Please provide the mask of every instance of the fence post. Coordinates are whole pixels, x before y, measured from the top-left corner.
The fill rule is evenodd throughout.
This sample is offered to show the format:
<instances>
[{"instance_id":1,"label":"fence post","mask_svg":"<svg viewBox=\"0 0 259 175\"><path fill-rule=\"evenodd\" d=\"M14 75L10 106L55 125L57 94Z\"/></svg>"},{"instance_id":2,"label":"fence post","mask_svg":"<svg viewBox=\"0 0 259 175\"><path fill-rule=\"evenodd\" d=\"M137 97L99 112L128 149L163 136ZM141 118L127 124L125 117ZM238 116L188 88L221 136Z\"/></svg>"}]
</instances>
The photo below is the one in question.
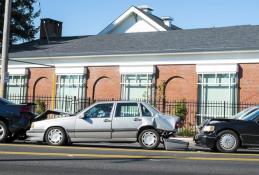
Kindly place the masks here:
<instances>
[{"instance_id":1,"label":"fence post","mask_svg":"<svg viewBox=\"0 0 259 175\"><path fill-rule=\"evenodd\" d=\"M76 97L75 95L73 99L74 103L74 109L73 113L77 112L76 111Z\"/></svg>"},{"instance_id":2,"label":"fence post","mask_svg":"<svg viewBox=\"0 0 259 175\"><path fill-rule=\"evenodd\" d=\"M65 105L64 103L65 107L65 112L67 112L67 96L65 96Z\"/></svg>"},{"instance_id":3,"label":"fence post","mask_svg":"<svg viewBox=\"0 0 259 175\"><path fill-rule=\"evenodd\" d=\"M162 112L165 113L166 107L166 101L164 97L162 100Z\"/></svg>"},{"instance_id":4,"label":"fence post","mask_svg":"<svg viewBox=\"0 0 259 175\"><path fill-rule=\"evenodd\" d=\"M225 117L226 113L225 115L226 111L226 101L224 101L224 119Z\"/></svg>"}]
</instances>

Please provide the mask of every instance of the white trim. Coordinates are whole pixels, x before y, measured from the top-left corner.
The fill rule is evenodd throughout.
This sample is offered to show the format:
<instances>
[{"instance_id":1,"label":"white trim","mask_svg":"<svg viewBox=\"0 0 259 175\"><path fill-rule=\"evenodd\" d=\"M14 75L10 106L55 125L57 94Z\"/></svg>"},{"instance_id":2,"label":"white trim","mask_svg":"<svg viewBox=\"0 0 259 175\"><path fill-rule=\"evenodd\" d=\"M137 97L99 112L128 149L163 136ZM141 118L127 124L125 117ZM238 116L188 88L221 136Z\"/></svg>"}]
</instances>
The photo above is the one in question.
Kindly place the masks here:
<instances>
[{"instance_id":1,"label":"white trim","mask_svg":"<svg viewBox=\"0 0 259 175\"><path fill-rule=\"evenodd\" d=\"M154 74L155 72L155 67L153 66L120 66L120 74Z\"/></svg>"},{"instance_id":2,"label":"white trim","mask_svg":"<svg viewBox=\"0 0 259 175\"><path fill-rule=\"evenodd\" d=\"M9 68L8 70L8 74L11 75L27 75L28 73L27 69L25 68Z\"/></svg>"},{"instance_id":3,"label":"white trim","mask_svg":"<svg viewBox=\"0 0 259 175\"><path fill-rule=\"evenodd\" d=\"M181 53L174 53L152 54L135 54L129 55L125 54L123 55L109 55L83 56L51 57L47 57L25 58L19 58L20 60L24 60L28 62L43 64L53 65L55 67L68 67L107 66L124 66L155 65L168 65L201 64L228 64L251 63L259 63L259 50L253 50L251 51L235 51L209 52L205 52ZM41 67L45 67L40 65L17 63L10 63L8 68Z\"/></svg>"},{"instance_id":4,"label":"white trim","mask_svg":"<svg viewBox=\"0 0 259 175\"><path fill-rule=\"evenodd\" d=\"M143 54L126 54L128 53L123 54L105 55L95 55L77 56L58 56L50 57L52 56L44 57L33 57L25 58L27 57L19 58L13 58L11 59L26 60L32 60L49 59L62 59L81 58L95 58L114 57L127 57L146 56L169 56L188 55L204 55L209 54L207 55L216 54L231 54L250 53L258 53L259 55L259 50L243 50L245 51L239 50L241 51L220 51L202 52L187 52L169 53L161 53ZM37 65L35 65L36 68ZM34 63L36 64L38 63ZM45 67L47 67L46 65Z\"/></svg>"},{"instance_id":5,"label":"white trim","mask_svg":"<svg viewBox=\"0 0 259 175\"><path fill-rule=\"evenodd\" d=\"M106 34L113 30L118 25L122 22L129 16L130 16L130 14L134 13L141 17L143 19L159 31L167 31L167 30L158 24L153 20L146 15L138 9L135 7L133 6L131 7L118 18L110 24L103 30L98 34Z\"/></svg>"},{"instance_id":6,"label":"white trim","mask_svg":"<svg viewBox=\"0 0 259 175\"><path fill-rule=\"evenodd\" d=\"M238 65L236 64L209 64L211 65L205 64L201 64L203 65L196 65L196 72L199 73L234 73L238 72Z\"/></svg>"},{"instance_id":7,"label":"white trim","mask_svg":"<svg viewBox=\"0 0 259 175\"><path fill-rule=\"evenodd\" d=\"M56 75L65 75L76 74L80 74L78 75L82 74L82 75L86 74L85 68L83 67L56 67L55 70Z\"/></svg>"}]
</instances>

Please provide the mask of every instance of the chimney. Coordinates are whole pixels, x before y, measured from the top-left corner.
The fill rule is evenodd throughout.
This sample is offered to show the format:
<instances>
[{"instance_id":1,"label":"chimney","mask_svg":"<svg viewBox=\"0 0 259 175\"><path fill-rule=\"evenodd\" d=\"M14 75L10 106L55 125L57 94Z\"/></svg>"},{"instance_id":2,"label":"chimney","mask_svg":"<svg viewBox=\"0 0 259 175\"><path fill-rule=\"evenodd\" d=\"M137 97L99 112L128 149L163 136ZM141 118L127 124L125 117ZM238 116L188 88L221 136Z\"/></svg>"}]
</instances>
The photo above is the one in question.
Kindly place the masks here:
<instances>
[{"instance_id":1,"label":"chimney","mask_svg":"<svg viewBox=\"0 0 259 175\"><path fill-rule=\"evenodd\" d=\"M147 13L152 14L153 9L151 8L147 5L141 5L143 6L138 6L138 8Z\"/></svg>"},{"instance_id":2,"label":"chimney","mask_svg":"<svg viewBox=\"0 0 259 175\"><path fill-rule=\"evenodd\" d=\"M169 16L165 16L163 17L162 18L162 19L165 25L169 27L170 29L172 25L173 18L172 18Z\"/></svg>"},{"instance_id":3,"label":"chimney","mask_svg":"<svg viewBox=\"0 0 259 175\"><path fill-rule=\"evenodd\" d=\"M42 20L41 18L40 33L40 40L48 40L57 39L62 37L62 22L52 19L48 18L47 18L43 18Z\"/></svg>"}]
</instances>

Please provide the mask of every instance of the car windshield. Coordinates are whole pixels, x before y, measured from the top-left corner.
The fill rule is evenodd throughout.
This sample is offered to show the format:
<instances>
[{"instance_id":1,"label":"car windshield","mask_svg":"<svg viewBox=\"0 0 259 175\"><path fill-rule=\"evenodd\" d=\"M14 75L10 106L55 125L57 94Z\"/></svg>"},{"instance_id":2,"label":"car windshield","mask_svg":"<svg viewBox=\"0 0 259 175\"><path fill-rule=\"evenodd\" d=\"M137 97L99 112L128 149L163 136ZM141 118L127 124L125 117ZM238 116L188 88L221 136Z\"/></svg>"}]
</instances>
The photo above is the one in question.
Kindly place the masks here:
<instances>
[{"instance_id":1,"label":"car windshield","mask_svg":"<svg viewBox=\"0 0 259 175\"><path fill-rule=\"evenodd\" d=\"M259 109L258 107L251 107L249 108L248 108L240 112L233 116L233 119L242 120L248 120L249 118L247 117L251 115L248 115Z\"/></svg>"}]
</instances>

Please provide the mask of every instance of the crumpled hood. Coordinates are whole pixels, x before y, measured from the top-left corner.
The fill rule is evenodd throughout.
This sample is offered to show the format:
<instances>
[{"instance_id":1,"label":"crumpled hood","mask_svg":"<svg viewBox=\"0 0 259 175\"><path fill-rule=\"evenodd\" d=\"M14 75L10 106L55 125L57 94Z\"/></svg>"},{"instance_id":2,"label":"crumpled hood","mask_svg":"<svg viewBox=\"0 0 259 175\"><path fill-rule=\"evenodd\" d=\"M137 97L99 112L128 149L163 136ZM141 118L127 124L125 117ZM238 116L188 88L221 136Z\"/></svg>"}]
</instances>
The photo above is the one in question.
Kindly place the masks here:
<instances>
[{"instance_id":1,"label":"crumpled hood","mask_svg":"<svg viewBox=\"0 0 259 175\"><path fill-rule=\"evenodd\" d=\"M175 128L176 123L180 121L180 118L174 115L172 116L170 116L162 114L157 114L154 118L154 122L156 126L157 129L161 129L167 131L173 131L177 128Z\"/></svg>"}]
</instances>

